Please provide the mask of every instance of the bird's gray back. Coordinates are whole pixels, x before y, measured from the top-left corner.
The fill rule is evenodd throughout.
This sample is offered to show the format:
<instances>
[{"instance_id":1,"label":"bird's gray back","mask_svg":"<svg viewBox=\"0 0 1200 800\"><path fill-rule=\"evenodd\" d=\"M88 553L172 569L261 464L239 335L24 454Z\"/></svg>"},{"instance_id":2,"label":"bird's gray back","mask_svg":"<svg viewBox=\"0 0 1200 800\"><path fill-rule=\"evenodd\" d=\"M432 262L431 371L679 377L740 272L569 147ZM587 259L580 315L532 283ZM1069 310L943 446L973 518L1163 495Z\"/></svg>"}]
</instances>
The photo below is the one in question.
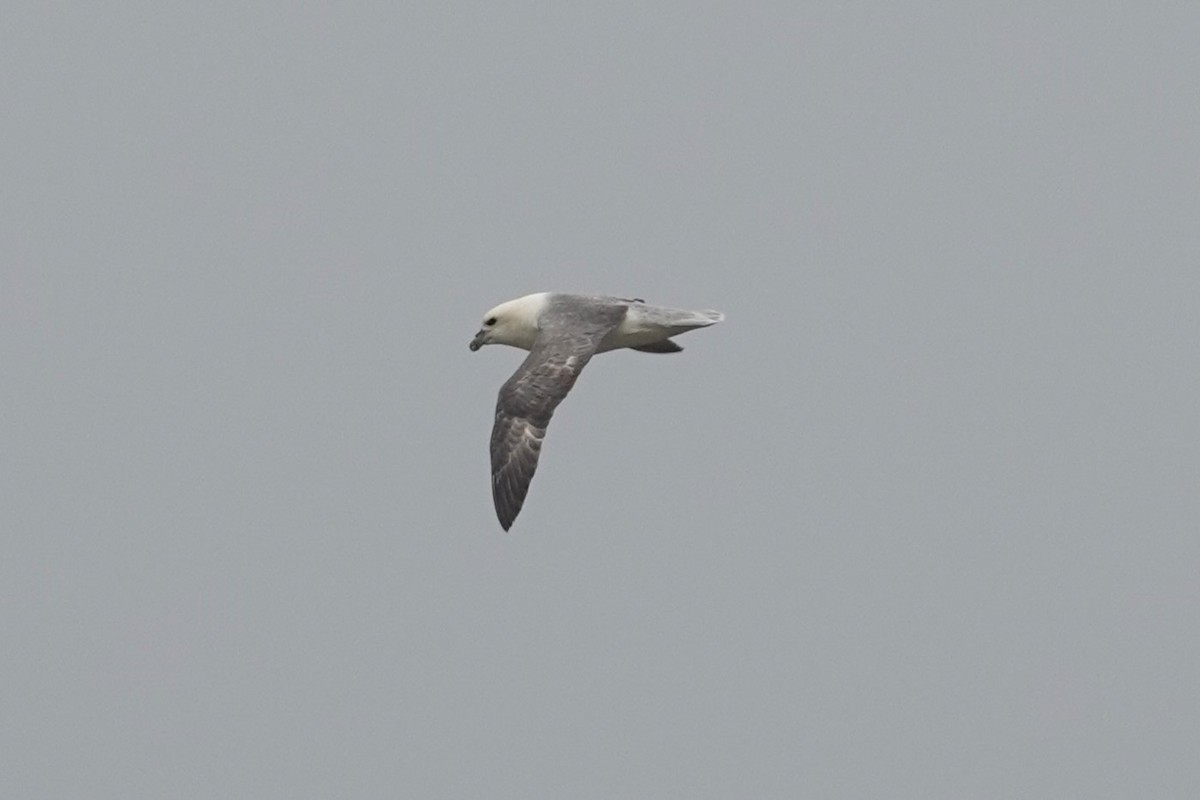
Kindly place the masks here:
<instances>
[{"instance_id":1,"label":"bird's gray back","mask_svg":"<svg viewBox=\"0 0 1200 800\"><path fill-rule=\"evenodd\" d=\"M593 336L597 331L611 329L620 323L632 301L613 297L564 294L552 294L538 319L539 329L555 337L570 336L574 338Z\"/></svg>"}]
</instances>

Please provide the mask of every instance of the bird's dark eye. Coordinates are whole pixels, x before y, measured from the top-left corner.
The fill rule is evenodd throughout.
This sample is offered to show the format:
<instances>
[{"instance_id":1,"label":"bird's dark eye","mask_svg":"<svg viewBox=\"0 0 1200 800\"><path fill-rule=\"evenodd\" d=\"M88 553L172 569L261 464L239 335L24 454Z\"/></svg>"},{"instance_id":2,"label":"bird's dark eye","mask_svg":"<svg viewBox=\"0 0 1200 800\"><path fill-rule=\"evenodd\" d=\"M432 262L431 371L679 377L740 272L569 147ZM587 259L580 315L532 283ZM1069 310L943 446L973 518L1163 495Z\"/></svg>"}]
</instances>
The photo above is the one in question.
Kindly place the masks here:
<instances>
[{"instance_id":1,"label":"bird's dark eye","mask_svg":"<svg viewBox=\"0 0 1200 800\"><path fill-rule=\"evenodd\" d=\"M490 326L494 325L497 321L497 317L491 317L485 321L485 326Z\"/></svg>"}]
</instances>

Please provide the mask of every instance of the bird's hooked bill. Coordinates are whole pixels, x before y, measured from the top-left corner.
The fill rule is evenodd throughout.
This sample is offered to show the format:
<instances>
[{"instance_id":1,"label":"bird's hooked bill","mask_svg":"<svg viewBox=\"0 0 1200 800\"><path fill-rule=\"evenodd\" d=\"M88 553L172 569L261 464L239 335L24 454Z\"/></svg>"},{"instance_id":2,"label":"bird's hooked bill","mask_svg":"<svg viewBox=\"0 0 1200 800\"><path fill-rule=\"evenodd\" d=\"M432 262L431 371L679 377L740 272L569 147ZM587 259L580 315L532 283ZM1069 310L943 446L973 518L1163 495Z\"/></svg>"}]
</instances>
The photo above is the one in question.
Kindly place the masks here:
<instances>
[{"instance_id":1,"label":"bird's hooked bill","mask_svg":"<svg viewBox=\"0 0 1200 800\"><path fill-rule=\"evenodd\" d=\"M481 329L476 335L469 344L469 349L473 352L478 350L482 345L481 339L482 340L484 333Z\"/></svg>"}]
</instances>

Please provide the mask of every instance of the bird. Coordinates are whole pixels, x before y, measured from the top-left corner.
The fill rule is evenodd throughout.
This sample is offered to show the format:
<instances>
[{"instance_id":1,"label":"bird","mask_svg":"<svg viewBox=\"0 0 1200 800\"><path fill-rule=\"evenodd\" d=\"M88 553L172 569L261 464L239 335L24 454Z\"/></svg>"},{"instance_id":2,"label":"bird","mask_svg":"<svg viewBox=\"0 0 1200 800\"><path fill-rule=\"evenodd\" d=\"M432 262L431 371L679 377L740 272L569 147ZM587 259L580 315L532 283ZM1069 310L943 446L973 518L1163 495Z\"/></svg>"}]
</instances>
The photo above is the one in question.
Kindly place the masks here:
<instances>
[{"instance_id":1,"label":"bird","mask_svg":"<svg viewBox=\"0 0 1200 800\"><path fill-rule=\"evenodd\" d=\"M493 502L501 527L508 532L521 510L535 472L546 431L554 411L570 391L583 368L595 354L623 348L654 354L676 353L683 350L671 337L723 321L724 313L712 310L686 310L647 304L643 299L541 292L510 300L489 309L468 348L473 352L486 345L503 344L529 351L529 355L499 390L490 445Z\"/></svg>"}]
</instances>

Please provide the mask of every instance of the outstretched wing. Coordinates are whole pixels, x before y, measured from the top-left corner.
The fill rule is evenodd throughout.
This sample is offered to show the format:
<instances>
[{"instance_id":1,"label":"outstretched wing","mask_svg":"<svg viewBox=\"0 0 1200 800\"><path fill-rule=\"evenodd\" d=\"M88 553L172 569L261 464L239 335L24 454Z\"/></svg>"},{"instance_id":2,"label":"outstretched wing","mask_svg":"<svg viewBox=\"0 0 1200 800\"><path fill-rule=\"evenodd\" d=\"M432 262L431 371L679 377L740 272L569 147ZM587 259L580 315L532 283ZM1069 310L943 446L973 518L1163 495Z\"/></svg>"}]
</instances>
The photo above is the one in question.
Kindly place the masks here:
<instances>
[{"instance_id":1,"label":"outstretched wing","mask_svg":"<svg viewBox=\"0 0 1200 800\"><path fill-rule=\"evenodd\" d=\"M600 305L587 308L556 308L553 304L541 314L538 336L527 358L499 391L491 440L492 489L495 507L501 526L508 531L521 509L536 468L546 430L555 409L571 389L583 368L594 354L599 342L625 318L626 306Z\"/></svg>"}]
</instances>

